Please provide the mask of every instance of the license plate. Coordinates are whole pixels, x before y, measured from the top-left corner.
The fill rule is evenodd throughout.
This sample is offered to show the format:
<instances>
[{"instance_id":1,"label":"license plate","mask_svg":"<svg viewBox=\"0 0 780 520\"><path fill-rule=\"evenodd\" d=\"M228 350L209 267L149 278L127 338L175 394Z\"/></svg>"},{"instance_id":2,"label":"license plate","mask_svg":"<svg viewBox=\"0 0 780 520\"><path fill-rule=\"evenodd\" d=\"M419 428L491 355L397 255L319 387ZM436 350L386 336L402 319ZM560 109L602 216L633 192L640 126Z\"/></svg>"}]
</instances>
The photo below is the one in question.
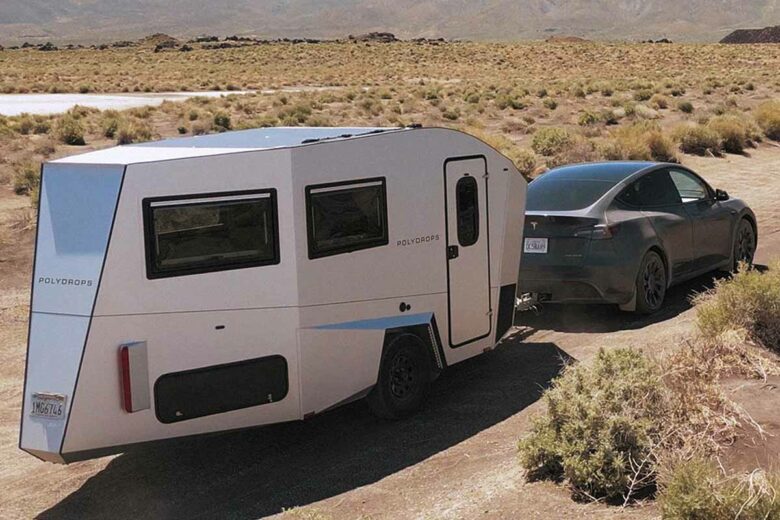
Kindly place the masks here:
<instances>
[{"instance_id":1,"label":"license plate","mask_svg":"<svg viewBox=\"0 0 780 520\"><path fill-rule=\"evenodd\" d=\"M30 415L34 417L39 417L53 419L63 419L65 414L66 396L60 394L46 393L33 393L32 398Z\"/></svg>"},{"instance_id":2,"label":"license plate","mask_svg":"<svg viewBox=\"0 0 780 520\"><path fill-rule=\"evenodd\" d=\"M524 245L524 252L532 254L546 254L548 251L548 238L525 238Z\"/></svg>"}]
</instances>

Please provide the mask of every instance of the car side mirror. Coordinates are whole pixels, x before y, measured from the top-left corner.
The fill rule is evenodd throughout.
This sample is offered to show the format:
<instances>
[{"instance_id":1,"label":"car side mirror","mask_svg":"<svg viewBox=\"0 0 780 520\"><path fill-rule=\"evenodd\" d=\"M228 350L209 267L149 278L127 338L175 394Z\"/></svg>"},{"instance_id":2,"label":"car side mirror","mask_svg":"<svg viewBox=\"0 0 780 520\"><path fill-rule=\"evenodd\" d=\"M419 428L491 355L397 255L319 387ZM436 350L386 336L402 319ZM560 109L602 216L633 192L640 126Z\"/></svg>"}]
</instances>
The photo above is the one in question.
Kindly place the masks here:
<instances>
[{"instance_id":1,"label":"car side mirror","mask_svg":"<svg viewBox=\"0 0 780 520\"><path fill-rule=\"evenodd\" d=\"M723 190L719 189L715 189L715 199L718 201L726 201L730 198L727 192Z\"/></svg>"}]
</instances>

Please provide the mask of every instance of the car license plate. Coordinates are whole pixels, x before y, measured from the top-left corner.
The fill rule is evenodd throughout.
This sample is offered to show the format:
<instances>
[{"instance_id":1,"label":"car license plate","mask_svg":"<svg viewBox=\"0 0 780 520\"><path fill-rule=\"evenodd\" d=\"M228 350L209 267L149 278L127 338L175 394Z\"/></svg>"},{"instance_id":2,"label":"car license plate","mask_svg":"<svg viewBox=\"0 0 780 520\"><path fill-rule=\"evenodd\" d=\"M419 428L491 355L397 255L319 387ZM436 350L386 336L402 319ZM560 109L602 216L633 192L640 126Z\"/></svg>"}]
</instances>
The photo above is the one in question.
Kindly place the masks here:
<instances>
[{"instance_id":1,"label":"car license plate","mask_svg":"<svg viewBox=\"0 0 780 520\"><path fill-rule=\"evenodd\" d=\"M53 419L64 419L66 400L66 396L61 394L47 393L32 393L32 405L30 415L34 417L39 417Z\"/></svg>"},{"instance_id":2,"label":"car license plate","mask_svg":"<svg viewBox=\"0 0 780 520\"><path fill-rule=\"evenodd\" d=\"M524 252L532 254L546 254L548 251L548 238L525 238L524 245Z\"/></svg>"}]
</instances>

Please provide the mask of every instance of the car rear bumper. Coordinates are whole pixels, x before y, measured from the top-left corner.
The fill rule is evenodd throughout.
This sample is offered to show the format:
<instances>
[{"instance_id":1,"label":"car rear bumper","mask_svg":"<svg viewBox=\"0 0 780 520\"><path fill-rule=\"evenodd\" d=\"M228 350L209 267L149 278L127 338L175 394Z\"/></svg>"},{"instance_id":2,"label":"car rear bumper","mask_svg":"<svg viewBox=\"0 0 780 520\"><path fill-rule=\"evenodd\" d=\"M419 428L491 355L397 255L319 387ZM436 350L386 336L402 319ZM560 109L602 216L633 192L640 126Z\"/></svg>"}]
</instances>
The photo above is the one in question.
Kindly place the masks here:
<instances>
[{"instance_id":1,"label":"car rear bumper","mask_svg":"<svg viewBox=\"0 0 780 520\"><path fill-rule=\"evenodd\" d=\"M538 266L523 267L520 272L518 293L534 293L539 295L540 300L558 303L608 303L621 305L627 303L632 299L634 290L634 276L625 269L605 265L599 266Z\"/></svg>"}]
</instances>

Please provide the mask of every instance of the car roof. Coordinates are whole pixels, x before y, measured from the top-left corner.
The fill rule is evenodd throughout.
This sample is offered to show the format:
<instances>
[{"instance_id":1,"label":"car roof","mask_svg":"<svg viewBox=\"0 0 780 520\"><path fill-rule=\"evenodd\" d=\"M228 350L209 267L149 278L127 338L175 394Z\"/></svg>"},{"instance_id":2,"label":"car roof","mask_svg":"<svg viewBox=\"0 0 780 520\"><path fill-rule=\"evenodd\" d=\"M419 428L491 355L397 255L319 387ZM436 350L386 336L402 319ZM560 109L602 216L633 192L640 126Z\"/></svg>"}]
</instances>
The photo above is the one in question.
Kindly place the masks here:
<instances>
[{"instance_id":1,"label":"car roof","mask_svg":"<svg viewBox=\"0 0 780 520\"><path fill-rule=\"evenodd\" d=\"M574 180L572 179L610 182L616 184L625 179L639 172L661 164L662 163L638 161L615 161L613 162L603 162L578 164L560 167L551 170L539 177L539 179L554 180Z\"/></svg>"}]
</instances>

